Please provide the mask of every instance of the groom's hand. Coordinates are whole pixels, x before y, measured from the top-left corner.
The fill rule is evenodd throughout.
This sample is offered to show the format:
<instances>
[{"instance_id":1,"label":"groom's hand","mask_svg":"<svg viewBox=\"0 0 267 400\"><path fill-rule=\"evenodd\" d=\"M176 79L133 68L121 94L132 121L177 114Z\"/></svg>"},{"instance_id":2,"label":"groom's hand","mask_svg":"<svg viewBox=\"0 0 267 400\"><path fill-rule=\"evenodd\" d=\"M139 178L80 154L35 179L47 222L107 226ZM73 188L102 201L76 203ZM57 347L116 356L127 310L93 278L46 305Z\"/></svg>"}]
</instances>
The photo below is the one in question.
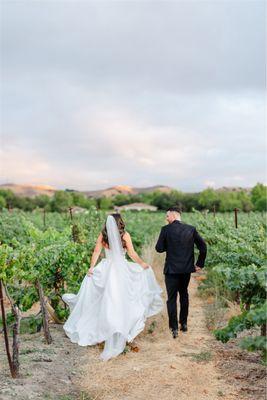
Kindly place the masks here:
<instances>
[{"instance_id":1,"label":"groom's hand","mask_svg":"<svg viewBox=\"0 0 267 400\"><path fill-rule=\"evenodd\" d=\"M202 268L196 265L195 266L195 272L198 272L202 270Z\"/></svg>"}]
</instances>

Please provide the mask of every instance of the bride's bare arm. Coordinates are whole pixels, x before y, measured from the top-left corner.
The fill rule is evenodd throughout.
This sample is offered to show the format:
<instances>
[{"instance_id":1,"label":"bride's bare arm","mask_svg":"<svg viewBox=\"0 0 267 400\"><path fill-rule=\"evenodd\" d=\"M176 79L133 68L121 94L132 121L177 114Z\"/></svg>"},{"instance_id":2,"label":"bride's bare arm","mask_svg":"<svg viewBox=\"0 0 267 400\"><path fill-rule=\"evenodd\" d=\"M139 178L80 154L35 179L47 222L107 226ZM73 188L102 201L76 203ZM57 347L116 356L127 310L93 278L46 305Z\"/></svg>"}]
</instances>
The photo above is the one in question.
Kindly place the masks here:
<instances>
[{"instance_id":1,"label":"bride's bare arm","mask_svg":"<svg viewBox=\"0 0 267 400\"><path fill-rule=\"evenodd\" d=\"M101 232L97 239L96 243L91 259L90 263L90 267L87 273L89 275L91 275L93 269L96 264L100 254L101 254L102 248L103 248L102 239L103 237Z\"/></svg>"},{"instance_id":2,"label":"bride's bare arm","mask_svg":"<svg viewBox=\"0 0 267 400\"><path fill-rule=\"evenodd\" d=\"M139 256L136 252L133 246L130 234L127 232L124 233L123 239L125 240L126 244L127 252L130 258L135 262L139 264L145 269L149 268L149 264L145 263Z\"/></svg>"}]
</instances>

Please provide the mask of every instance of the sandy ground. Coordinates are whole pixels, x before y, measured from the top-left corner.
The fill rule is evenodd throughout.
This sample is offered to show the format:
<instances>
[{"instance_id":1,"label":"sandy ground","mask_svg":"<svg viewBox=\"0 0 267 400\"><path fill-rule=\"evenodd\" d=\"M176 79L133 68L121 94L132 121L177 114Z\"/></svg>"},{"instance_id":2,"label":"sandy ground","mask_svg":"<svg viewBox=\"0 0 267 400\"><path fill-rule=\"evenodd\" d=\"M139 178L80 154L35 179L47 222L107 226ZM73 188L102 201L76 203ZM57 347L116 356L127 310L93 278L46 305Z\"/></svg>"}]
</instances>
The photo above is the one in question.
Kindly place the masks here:
<instances>
[{"instance_id":1,"label":"sandy ground","mask_svg":"<svg viewBox=\"0 0 267 400\"><path fill-rule=\"evenodd\" d=\"M197 274L193 274L189 285L190 301L190 308L187 333L179 332L178 338L174 340L168 329L166 306L161 314L147 320L146 329L135 339L135 347L114 359L104 362L99 359L102 346L82 347L72 344L64 334L61 325L50 325L54 341L50 346L45 344L41 333L30 335L23 335L21 343L21 378L14 380L10 378L5 357L2 337L0 337L0 400L22 400L30 399L57 400L167 400L214 400L219 399L264 400L264 386L265 368L259 364L259 356L247 354L238 349L235 343L224 345L216 341L205 325L205 302L197 293L198 279ZM152 264L157 278L163 288L162 259L148 248L145 253L145 259Z\"/></svg>"},{"instance_id":2,"label":"sandy ground","mask_svg":"<svg viewBox=\"0 0 267 400\"><path fill-rule=\"evenodd\" d=\"M166 310L158 316L150 318L145 331L137 338L135 342L140 351L130 352L115 359L104 362L98 360L99 349L92 349L91 358L83 368L84 375L80 381L80 385L91 394L93 399L118 400L147 400L164 399L172 400L176 399L185 400L214 400L222 397L227 400L240 398L237 391L223 379L222 375L215 367L215 355L211 344L214 340L206 328L204 314L201 300L197 295L197 282L193 277L190 283L190 316L188 322L188 333L179 332L178 338L174 340L170 334L168 328ZM156 326L153 333L147 333L152 323Z\"/></svg>"}]
</instances>

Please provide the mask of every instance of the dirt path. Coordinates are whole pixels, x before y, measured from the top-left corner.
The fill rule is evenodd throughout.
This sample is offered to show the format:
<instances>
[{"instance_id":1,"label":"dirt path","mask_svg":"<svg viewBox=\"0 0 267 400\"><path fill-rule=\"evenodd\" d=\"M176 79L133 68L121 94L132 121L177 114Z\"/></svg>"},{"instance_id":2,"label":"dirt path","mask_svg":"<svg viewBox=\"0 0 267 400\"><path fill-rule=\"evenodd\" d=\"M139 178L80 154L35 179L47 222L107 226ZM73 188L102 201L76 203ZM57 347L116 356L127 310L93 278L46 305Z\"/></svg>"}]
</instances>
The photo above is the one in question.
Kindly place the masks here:
<instances>
[{"instance_id":1,"label":"dirt path","mask_svg":"<svg viewBox=\"0 0 267 400\"><path fill-rule=\"evenodd\" d=\"M93 399L118 400L154 400L159 399L174 400L212 400L224 398L228 400L240 398L231 386L224 381L222 376L215 366L216 362L211 344L215 340L206 328L202 300L197 294L198 282L193 274L189 285L190 297L190 310L188 324L188 333L179 332L179 337L174 340L170 334L167 321L166 306L161 314L150 318L144 332L138 336L135 342L139 349L138 352L130 352L104 363L98 359L100 350L99 348L90 349L89 353L88 362L83 368L83 376L79 383L84 390L90 394ZM160 284L164 287L162 272L162 259L150 252L146 258L150 260L154 268L155 273ZM164 290L164 301L166 296Z\"/></svg>"},{"instance_id":2,"label":"dirt path","mask_svg":"<svg viewBox=\"0 0 267 400\"><path fill-rule=\"evenodd\" d=\"M209 343L214 340L206 329L201 300L196 294L197 283L193 277L190 286L190 316L188 322L189 331L185 333L179 333L179 337L175 341L171 336L167 327L166 311L157 317L151 318L147 325L146 331L139 336L135 342L139 349L138 352L130 352L115 359L105 363L98 360L100 349L91 349L88 364L83 367L84 374L80 382L81 386L95 399L116 400L151 400L159 399L214 400L221 397L228 400L237 398L237 394L221 379L221 375L216 370L213 352ZM152 322L156 325L153 333L147 333Z\"/></svg>"},{"instance_id":3,"label":"dirt path","mask_svg":"<svg viewBox=\"0 0 267 400\"><path fill-rule=\"evenodd\" d=\"M136 339L136 351L128 351L114 359L104 362L99 359L102 346L81 347L71 343L65 335L60 325L51 325L53 344L49 346L45 344L41 333L21 336L21 378L14 380L10 378L3 346L3 339L0 335L0 400L29 400L137 400L214 400L218 399L231 400L256 400L263 399L262 395L264 388L262 383L260 395L252 391L251 398L248 392L243 392L242 382L238 376L239 387L232 378L239 362L244 359L243 353L238 353L238 358L232 353L227 352L228 345L219 344L205 326L204 301L198 296L197 289L198 283L196 274L193 274L189 285L190 303L188 326L189 330L185 333L180 332L176 341L172 338L168 329L166 306L161 314L148 320L144 331ZM153 266L157 279L165 290L162 272L162 259L147 247L144 257ZM258 360L254 357L249 372L254 372L253 379L254 388L258 385L259 379L263 381L264 367L259 367ZM251 390L255 390L248 379L248 375L244 375L244 381ZM228 372L224 372L224 361Z\"/></svg>"}]
</instances>

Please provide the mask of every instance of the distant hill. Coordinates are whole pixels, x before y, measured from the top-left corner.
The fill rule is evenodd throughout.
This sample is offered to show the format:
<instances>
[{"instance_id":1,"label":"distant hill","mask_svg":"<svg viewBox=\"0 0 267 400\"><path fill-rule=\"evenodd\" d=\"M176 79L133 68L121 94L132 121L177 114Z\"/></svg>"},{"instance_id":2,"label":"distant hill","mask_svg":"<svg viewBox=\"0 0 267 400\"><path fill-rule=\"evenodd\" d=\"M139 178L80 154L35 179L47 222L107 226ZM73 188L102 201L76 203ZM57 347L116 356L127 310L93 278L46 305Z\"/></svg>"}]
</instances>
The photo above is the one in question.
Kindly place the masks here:
<instances>
[{"instance_id":1,"label":"distant hill","mask_svg":"<svg viewBox=\"0 0 267 400\"><path fill-rule=\"evenodd\" d=\"M74 192L78 192L82 193L88 197L96 198L103 197L113 197L119 194L130 195L138 194L143 193L150 193L155 191L159 191L165 193L169 193L175 189L168 186L160 185L153 186L149 187L139 188L133 187L126 185L119 185L100 190L85 191L81 191L66 189L66 191ZM51 198L57 190L56 188L48 185L38 185L20 184L8 183L6 184L0 184L0 189L9 189L18 196L35 197L39 195L47 195ZM252 188L232 187L222 187L214 190L218 192L242 191L250 192Z\"/></svg>"},{"instance_id":2,"label":"distant hill","mask_svg":"<svg viewBox=\"0 0 267 400\"><path fill-rule=\"evenodd\" d=\"M132 194L147 193L152 192L156 190L163 192L169 193L173 189L167 186L159 185L150 187L142 188L135 188L130 186L124 185L118 185L107 189L88 191L81 191L66 189L67 191L74 192L80 192L84 194L88 197L96 198L105 196L106 197L111 197L115 196L119 194ZM8 189L18 196L22 196L33 197L44 194L52 197L58 189L48 185L38 185L20 184L8 183L6 184L0 184L0 189Z\"/></svg>"},{"instance_id":3,"label":"distant hill","mask_svg":"<svg viewBox=\"0 0 267 400\"><path fill-rule=\"evenodd\" d=\"M119 194L130 195L143 193L147 193L156 191L156 190L161 192L170 193L173 189L167 186L159 185L150 187L142 188L135 188L130 186L124 185L119 185L105 189L96 191L83 191L84 194L89 197L111 197L115 196Z\"/></svg>"},{"instance_id":4,"label":"distant hill","mask_svg":"<svg viewBox=\"0 0 267 400\"><path fill-rule=\"evenodd\" d=\"M15 195L20 196L35 197L39 195L47 195L51 198L57 190L57 189L51 186L47 185L36 185L18 184L8 183L6 184L0 184L0 189L11 190Z\"/></svg>"}]
</instances>

